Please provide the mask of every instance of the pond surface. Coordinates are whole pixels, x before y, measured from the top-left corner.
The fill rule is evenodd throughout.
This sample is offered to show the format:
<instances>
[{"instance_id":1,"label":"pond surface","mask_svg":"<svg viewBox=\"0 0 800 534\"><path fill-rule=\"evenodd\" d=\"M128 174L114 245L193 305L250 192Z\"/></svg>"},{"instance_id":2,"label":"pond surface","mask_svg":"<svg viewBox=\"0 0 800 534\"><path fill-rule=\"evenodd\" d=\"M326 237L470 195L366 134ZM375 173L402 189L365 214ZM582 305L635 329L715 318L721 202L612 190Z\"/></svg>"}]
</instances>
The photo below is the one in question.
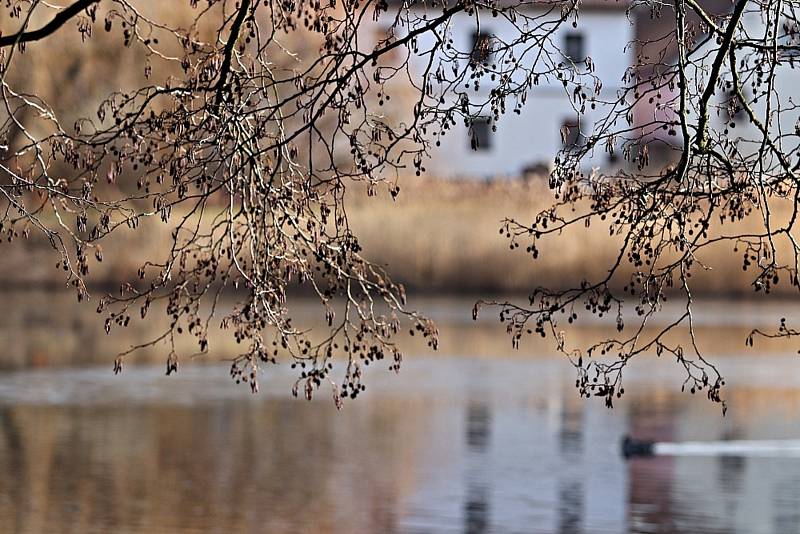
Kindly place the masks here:
<instances>
[{"instance_id":1,"label":"pond surface","mask_svg":"<svg viewBox=\"0 0 800 534\"><path fill-rule=\"evenodd\" d=\"M714 359L727 379L728 415L702 397L680 393L681 374L669 360L652 358L637 362L626 377L626 395L609 411L600 401L579 399L574 388L574 370L564 359L545 355L516 355L493 337L496 325L475 326L488 340L476 354L459 344L457 353L410 355L398 377L381 366L369 368L366 393L338 413L326 394L311 402L290 398L292 376L285 366L271 368L258 396L229 381L226 366L184 364L176 376L164 377L162 365L129 368L115 377L107 364L101 368L13 370L0 374L0 532L335 532L339 533L518 532L609 533L648 532L800 532L800 458L663 456L625 461L619 451L623 435L666 441L800 438L800 358L788 351L717 354ZM497 351L491 358L483 354L493 343Z\"/></svg>"}]
</instances>

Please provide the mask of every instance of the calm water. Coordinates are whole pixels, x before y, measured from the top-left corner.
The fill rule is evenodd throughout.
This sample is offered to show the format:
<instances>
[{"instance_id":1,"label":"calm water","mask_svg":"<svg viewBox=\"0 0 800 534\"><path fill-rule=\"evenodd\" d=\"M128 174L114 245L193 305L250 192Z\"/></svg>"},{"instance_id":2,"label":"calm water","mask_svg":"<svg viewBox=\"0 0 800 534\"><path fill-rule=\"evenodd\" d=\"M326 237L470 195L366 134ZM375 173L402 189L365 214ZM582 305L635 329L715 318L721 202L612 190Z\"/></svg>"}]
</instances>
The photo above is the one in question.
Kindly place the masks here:
<instances>
[{"instance_id":1,"label":"calm water","mask_svg":"<svg viewBox=\"0 0 800 534\"><path fill-rule=\"evenodd\" d=\"M472 335L485 337L473 353L463 344L441 355L409 357L399 377L380 367L369 368L367 393L338 413L326 396L309 403L291 398L288 369L275 368L257 396L229 381L226 366L184 365L177 376L163 377L162 366L131 368L115 378L109 368L15 370L0 374L0 532L419 532L742 532L800 532L800 459L739 457L662 457L625 461L618 452L623 435L671 441L800 438L800 358L786 351L719 354L716 359L728 380L729 414L723 419L718 406L679 391L680 377L669 361L643 360L627 375L626 394L613 411L596 402L577 399L572 368L560 358L540 355L513 355L492 325L479 325ZM722 329L737 318L759 315L750 308L738 315L726 307L729 319L707 326Z\"/></svg>"}]
</instances>

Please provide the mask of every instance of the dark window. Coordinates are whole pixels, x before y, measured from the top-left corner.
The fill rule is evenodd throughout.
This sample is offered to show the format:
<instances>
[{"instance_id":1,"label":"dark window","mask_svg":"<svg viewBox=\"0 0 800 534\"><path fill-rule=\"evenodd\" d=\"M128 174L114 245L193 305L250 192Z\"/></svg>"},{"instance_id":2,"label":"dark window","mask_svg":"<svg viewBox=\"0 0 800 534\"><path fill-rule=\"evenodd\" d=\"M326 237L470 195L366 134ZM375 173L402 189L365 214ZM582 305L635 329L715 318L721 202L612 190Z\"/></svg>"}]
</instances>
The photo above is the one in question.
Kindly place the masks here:
<instances>
[{"instance_id":1,"label":"dark window","mask_svg":"<svg viewBox=\"0 0 800 534\"><path fill-rule=\"evenodd\" d=\"M472 38L472 47L470 57L470 63L473 65L481 63L482 64L487 64L492 60L493 54L493 36L489 33L481 31L482 32L474 32Z\"/></svg>"},{"instance_id":2,"label":"dark window","mask_svg":"<svg viewBox=\"0 0 800 534\"><path fill-rule=\"evenodd\" d=\"M742 105L735 91L731 90L729 93L727 101L725 104L729 122L734 123L739 123L745 121L747 118L747 114L745 109ZM742 87L741 90L743 96L746 102L749 102L749 92L746 87Z\"/></svg>"},{"instance_id":3,"label":"dark window","mask_svg":"<svg viewBox=\"0 0 800 534\"><path fill-rule=\"evenodd\" d=\"M584 38L583 34L574 32L565 34L563 52L566 58L576 64L585 61L586 57Z\"/></svg>"},{"instance_id":4,"label":"dark window","mask_svg":"<svg viewBox=\"0 0 800 534\"><path fill-rule=\"evenodd\" d=\"M567 150L573 150L579 148L583 143L583 137L580 132L579 123L575 120L565 120L562 124L560 131L562 146Z\"/></svg>"},{"instance_id":5,"label":"dark window","mask_svg":"<svg viewBox=\"0 0 800 534\"><path fill-rule=\"evenodd\" d=\"M492 147L492 128L491 119L488 117L476 117L472 119L469 131L471 149L477 151L489 151Z\"/></svg>"},{"instance_id":6,"label":"dark window","mask_svg":"<svg viewBox=\"0 0 800 534\"><path fill-rule=\"evenodd\" d=\"M746 117L746 113L735 92L732 92L728 99L726 107L729 122L735 123L740 122Z\"/></svg>"}]
</instances>

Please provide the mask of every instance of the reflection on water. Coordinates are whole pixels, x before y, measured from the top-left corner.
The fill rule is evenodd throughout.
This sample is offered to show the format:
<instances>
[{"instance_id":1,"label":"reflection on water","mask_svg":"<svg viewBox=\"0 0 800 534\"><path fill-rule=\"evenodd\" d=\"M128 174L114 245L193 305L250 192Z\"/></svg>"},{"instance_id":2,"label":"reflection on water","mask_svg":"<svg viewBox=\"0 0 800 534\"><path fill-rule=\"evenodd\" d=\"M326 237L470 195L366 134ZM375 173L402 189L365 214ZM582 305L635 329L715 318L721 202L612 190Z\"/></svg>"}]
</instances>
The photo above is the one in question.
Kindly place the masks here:
<instances>
[{"instance_id":1,"label":"reflection on water","mask_svg":"<svg viewBox=\"0 0 800 534\"><path fill-rule=\"evenodd\" d=\"M163 334L171 318L154 308L145 321L133 320L128 327L112 330L111 335L105 335L103 326L104 316L96 313L97 300L102 292L95 293L92 300L76 305L74 292L14 291L0 293L0 370L36 367L88 365L110 365L116 353ZM471 312L475 299L467 297L451 298L411 298L411 305L436 319L440 332L440 353L453 356L506 357L526 358L549 353L553 350L552 340L537 336L523 337L520 351L512 350L510 338L498 320L496 310L486 309L475 323ZM796 310L786 300L764 304L699 301L694 306L694 321L701 350L711 353L738 353L742 351L747 336L753 328L774 329L780 317L791 317ZM609 315L602 319L589 315L583 316L572 326L566 339L568 347L587 346L616 334L615 318ZM318 302L300 298L291 300L291 311L300 328L310 328L321 335L327 328L324 312ZM213 320L209 332L212 353L198 361L215 362L238 355L241 349L229 331L221 332ZM406 355L428 354L427 339L400 334L398 339ZM126 363L163 363L165 347L147 348L127 359ZM676 320L684 311L680 302L669 302L659 316L650 321L652 328ZM759 351L795 352L797 348L793 340L759 340L756 345ZM198 348L193 335L183 335L175 339L178 354L193 354ZM625 306L622 311L627 325L632 328L638 318L632 306ZM683 329L664 340L687 345L690 341ZM218 308L221 312L234 306L232 295L223 295Z\"/></svg>"},{"instance_id":2,"label":"reflection on water","mask_svg":"<svg viewBox=\"0 0 800 534\"><path fill-rule=\"evenodd\" d=\"M727 380L728 416L700 397L680 393L681 374L671 361L651 358L635 362L626 375L626 395L609 411L598 401L577 398L572 367L532 346L510 359L507 336L492 323L469 324L458 315L462 307L446 301L429 305L441 321L443 356L420 356L413 347L399 377L379 367L370 367L365 395L338 412L324 394L310 403L289 398L292 376L286 367L271 368L258 396L234 385L220 365L182 365L179 375L165 378L161 366L132 368L115 377L109 370L110 342L93 334L92 318L63 316L55 323L46 317L46 306L14 307L0 318L0 346L5 367L27 367L63 361L106 362L102 368L0 372L0 532L270 532L415 533L549 532L565 533L672 532L765 533L800 532L800 461L791 458L665 457L623 461L618 448L624 434L662 441L800 438L800 359L778 346L746 356L738 354L750 319L736 325L737 309L729 305L717 319L698 317L718 352L715 359ZM747 308L747 318L760 317L759 309ZM133 328L127 335L133 339L143 333ZM58 361L62 349L72 356ZM587 325L583 333L604 327Z\"/></svg>"},{"instance_id":3,"label":"reflection on water","mask_svg":"<svg viewBox=\"0 0 800 534\"><path fill-rule=\"evenodd\" d=\"M484 401L480 402L470 401L466 407L467 422L466 435L466 442L468 451L467 464L467 486L464 510L465 527L464 532L471 534L479 534L487 531L489 524L489 495L490 489L488 485L487 461L491 422L491 413L490 406Z\"/></svg>"},{"instance_id":4,"label":"reflection on water","mask_svg":"<svg viewBox=\"0 0 800 534\"><path fill-rule=\"evenodd\" d=\"M767 361L796 376L797 383L780 390L749 386L748 364L739 361L732 383L730 414L723 419L715 406L639 376L626 385L633 392L610 411L597 402L584 402L573 395L571 369L560 360L415 359L410 361L398 379L374 369L367 395L338 413L327 399L308 403L284 397L290 376L277 369L265 394L254 396L233 386L218 367L190 367L174 377L161 377L161 369L136 368L117 378L106 370L24 371L0 376L0 522L6 532L143 532L583 532L797 532L800 527L800 463L793 459L668 457L624 461L619 454L619 440L627 433L667 440L797 437L800 402L800 369L794 358Z\"/></svg>"},{"instance_id":5,"label":"reflection on water","mask_svg":"<svg viewBox=\"0 0 800 534\"><path fill-rule=\"evenodd\" d=\"M573 399L565 399L563 408L560 415L560 427L558 433L559 448L561 452L561 471L564 475L559 479L558 496L558 532L563 534L582 532L582 519L584 512L582 472L579 467L583 447L582 422L582 412L580 408L580 404Z\"/></svg>"}]
</instances>

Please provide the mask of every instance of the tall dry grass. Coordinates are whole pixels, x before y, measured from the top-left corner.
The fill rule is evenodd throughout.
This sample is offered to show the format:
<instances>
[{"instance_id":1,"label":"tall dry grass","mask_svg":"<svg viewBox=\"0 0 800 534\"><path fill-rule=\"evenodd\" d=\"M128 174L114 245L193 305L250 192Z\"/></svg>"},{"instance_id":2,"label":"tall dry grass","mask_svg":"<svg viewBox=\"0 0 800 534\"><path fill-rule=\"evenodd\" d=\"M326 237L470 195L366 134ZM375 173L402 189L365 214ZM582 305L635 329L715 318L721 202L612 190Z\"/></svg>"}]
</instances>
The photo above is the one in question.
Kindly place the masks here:
<instances>
[{"instance_id":1,"label":"tall dry grass","mask_svg":"<svg viewBox=\"0 0 800 534\"><path fill-rule=\"evenodd\" d=\"M553 201L553 196L543 182L502 181L484 182L410 178L403 181L401 193L395 203L386 195L368 199L361 196L349 210L350 222L365 249L366 256L386 266L395 278L418 290L454 292L477 292L486 291L513 292L526 291L537 285L563 286L575 278L596 269L599 259L611 260L614 253L613 246L591 246L595 235L579 233L559 242L558 250L544 254L536 262L521 248L510 250L508 240L498 232L504 217L512 217L522 221L532 220L536 213Z\"/></svg>"},{"instance_id":2,"label":"tall dry grass","mask_svg":"<svg viewBox=\"0 0 800 534\"><path fill-rule=\"evenodd\" d=\"M419 291L462 293L526 292L538 285L560 288L578 284L582 278L595 279L603 277L617 255L619 242L608 236L604 227L577 228L542 244L540 258L534 262L523 249L509 250L508 241L497 232L505 216L527 221L553 201L552 193L545 187L544 180L479 182L407 177L400 182L403 191L395 203L385 189L370 199L360 190L350 195L349 219L369 258L386 266L396 279ZM6 79L21 90L35 92L63 114L68 127L77 116L94 116L98 104L110 91L129 89L144 81L145 56L141 47L124 47L119 32L104 33L99 22L93 37L84 43L74 29L64 29L56 37L59 47L52 47L52 42L30 43L25 53L25 61L15 62ZM120 280L133 278L143 259L159 258L169 243L169 227L147 220L139 231L117 235L105 245L105 263L93 266L92 280L95 284L116 285ZM0 286L62 284L64 274L56 269L57 256L42 240L35 240L0 246L0 265L4 272ZM733 253L729 243L702 252L699 257L711 270L696 269L694 280L696 294L717 295L752 294L753 272L741 271L741 256ZM154 15L186 27L197 13L184 4L138 3L145 15ZM304 39L302 33L286 38L292 49L307 60L317 57L318 42ZM175 61L153 64L156 79L174 75ZM198 35L213 39L214 16L208 15L197 31ZM731 229L750 231L763 227L757 215ZM0 31L10 32L18 27L18 20L0 20ZM791 205L777 206L775 219L785 219ZM781 256L789 257L789 243L784 240L777 243ZM44 23L52 15L48 12L38 13L33 27ZM776 289L779 294L794 294L785 282ZM396 98L395 114L405 107L405 98ZM19 117L19 121L36 123L35 117ZM617 285L624 285L626 276L619 276ZM133 65L137 68L118 68L122 65Z\"/></svg>"},{"instance_id":3,"label":"tall dry grass","mask_svg":"<svg viewBox=\"0 0 800 534\"><path fill-rule=\"evenodd\" d=\"M596 280L605 276L619 252L619 239L609 236L607 227L594 223L589 229L580 226L540 243L540 257L535 261L525 250L525 245L510 251L508 238L498 232L505 216L527 221L555 201L544 180L476 182L409 177L400 181L401 193L395 201L385 189L372 198L362 191L349 191L348 219L368 258L384 266L391 275L412 291L490 296L505 293L525 293L537 286L557 288L573 287L583 279ZM95 285L116 287L121 281L135 279L137 270L145 259L160 259L170 242L170 226L146 219L136 231L122 230L104 243L104 263L93 263L89 281ZM59 258L48 245L34 233L32 239L0 244L0 266L4 274L0 283L3 287L57 285L64 282L64 273L54 267ZM742 251L734 253L730 242L700 251L698 258L709 270L696 265L692 279L694 294L700 296L757 296L752 287L755 271L742 271ZM710 230L710 234L763 231L763 223L756 214L744 221L720 229L718 222ZM791 203L773 205L773 222L777 225L788 217ZM633 268L624 263L613 285L618 289L626 283ZM791 249L786 238L775 241L780 260L787 261ZM785 280L772 291L785 296L797 294Z\"/></svg>"},{"instance_id":4,"label":"tall dry grass","mask_svg":"<svg viewBox=\"0 0 800 534\"><path fill-rule=\"evenodd\" d=\"M355 194L349 213L350 221L364 248L367 257L386 266L396 279L416 290L459 293L511 293L526 292L537 286L557 288L573 287L583 279L596 280L604 278L619 252L620 238L608 235L608 226L594 224L588 228L579 225L560 235L540 242L540 257L535 260L525 250L525 244L511 251L508 239L498 231L504 218L513 218L521 222L532 221L537 213L550 206L555 200L544 179L481 182L410 178L402 181L402 192L394 203L388 193L379 193L376 199ZM756 272L742 270L742 251L734 252L732 243L727 242L705 248L697 256L704 266L696 265L691 279L695 295L716 296L756 296L752 286ZM744 221L720 227L719 221L712 223L709 235L762 232L764 226L759 214L753 214ZM773 227L788 219L792 205L788 202L772 204ZM611 285L619 289L629 281L633 269L625 262ZM790 242L784 238L775 240L779 259L790 262ZM772 291L781 295L793 295L797 292L784 281Z\"/></svg>"}]
</instances>

